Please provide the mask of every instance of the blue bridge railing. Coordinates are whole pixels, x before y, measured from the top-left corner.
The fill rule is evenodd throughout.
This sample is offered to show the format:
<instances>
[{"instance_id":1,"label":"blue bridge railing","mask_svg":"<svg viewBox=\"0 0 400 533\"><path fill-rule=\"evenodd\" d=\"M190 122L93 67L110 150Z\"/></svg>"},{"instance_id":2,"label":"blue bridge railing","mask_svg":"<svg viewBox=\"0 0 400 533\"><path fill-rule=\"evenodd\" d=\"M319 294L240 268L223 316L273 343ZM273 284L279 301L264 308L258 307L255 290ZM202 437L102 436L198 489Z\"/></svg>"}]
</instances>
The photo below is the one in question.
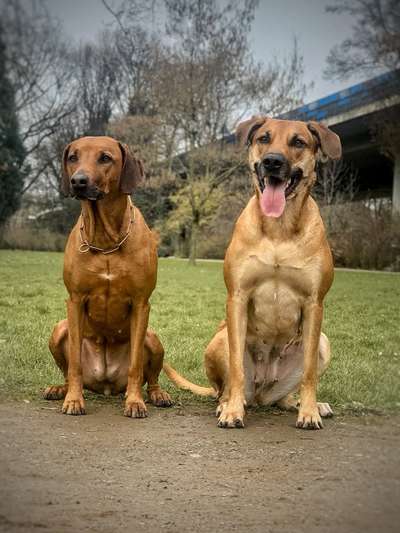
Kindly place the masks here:
<instances>
[{"instance_id":1,"label":"blue bridge railing","mask_svg":"<svg viewBox=\"0 0 400 533\"><path fill-rule=\"evenodd\" d=\"M400 95L400 69L398 69L378 76L355 85L295 109L289 111L280 115L279 118L293 120L301 120L305 121L312 120L320 121L356 108L396 95Z\"/></svg>"}]
</instances>

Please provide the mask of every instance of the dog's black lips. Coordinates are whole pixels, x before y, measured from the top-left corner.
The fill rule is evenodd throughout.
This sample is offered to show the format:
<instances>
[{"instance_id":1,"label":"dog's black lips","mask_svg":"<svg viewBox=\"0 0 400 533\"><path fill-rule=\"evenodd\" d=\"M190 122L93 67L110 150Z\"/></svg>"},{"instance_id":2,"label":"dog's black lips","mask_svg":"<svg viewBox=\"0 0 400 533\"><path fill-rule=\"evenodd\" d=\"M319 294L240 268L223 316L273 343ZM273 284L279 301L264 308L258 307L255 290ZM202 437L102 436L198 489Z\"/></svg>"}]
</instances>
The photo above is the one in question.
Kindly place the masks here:
<instances>
[{"instance_id":1,"label":"dog's black lips","mask_svg":"<svg viewBox=\"0 0 400 533\"><path fill-rule=\"evenodd\" d=\"M267 174L263 165L259 163L255 163L254 168L257 176L259 187L262 194L265 188L265 178L273 185L277 185L280 181L281 182L286 180L279 176L267 175ZM289 184L285 190L285 196L288 197L296 188L298 184L303 176L302 170L296 167L290 174L289 180Z\"/></svg>"},{"instance_id":2,"label":"dog's black lips","mask_svg":"<svg viewBox=\"0 0 400 533\"><path fill-rule=\"evenodd\" d=\"M100 191L96 189L96 190L91 189L86 191L82 193L77 193L73 195L73 197L79 200L87 200L94 201L101 200L105 196L104 192Z\"/></svg>"},{"instance_id":3,"label":"dog's black lips","mask_svg":"<svg viewBox=\"0 0 400 533\"><path fill-rule=\"evenodd\" d=\"M285 196L288 197L296 188L303 176L303 172L301 169L297 168L291 171L289 184L285 191Z\"/></svg>"}]
</instances>

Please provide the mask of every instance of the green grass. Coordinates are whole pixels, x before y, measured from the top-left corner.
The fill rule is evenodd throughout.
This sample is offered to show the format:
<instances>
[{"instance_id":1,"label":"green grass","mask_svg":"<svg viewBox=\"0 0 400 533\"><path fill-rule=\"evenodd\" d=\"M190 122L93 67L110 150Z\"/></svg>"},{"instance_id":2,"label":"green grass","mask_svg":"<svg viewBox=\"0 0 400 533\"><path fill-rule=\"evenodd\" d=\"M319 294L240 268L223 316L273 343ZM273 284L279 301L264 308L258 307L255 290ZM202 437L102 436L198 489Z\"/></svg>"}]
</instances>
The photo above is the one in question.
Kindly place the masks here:
<instances>
[{"instance_id":1,"label":"green grass","mask_svg":"<svg viewBox=\"0 0 400 533\"><path fill-rule=\"evenodd\" d=\"M339 408L390 410L400 408L400 329L399 324L400 274L341 272L336 273L334 285L326 300L324 330L331 340L333 355L332 363L320 384L319 397ZM0 251L0 388L3 397L32 398L39 397L40 390L48 384L60 382L60 375L47 348L47 343L54 324L65 316L65 303L66 293L62 279L62 253ZM161 259L159 263L158 286L152 298L151 325L158 333L165 347L167 359L190 379L203 384L207 383L203 368L203 351L220 321L224 317L225 291L222 275L222 262L199 262L198 267L191 267L183 260ZM162 377L162 382L173 395L175 400L188 401L192 398L188 393L179 392Z\"/></svg>"}]
</instances>

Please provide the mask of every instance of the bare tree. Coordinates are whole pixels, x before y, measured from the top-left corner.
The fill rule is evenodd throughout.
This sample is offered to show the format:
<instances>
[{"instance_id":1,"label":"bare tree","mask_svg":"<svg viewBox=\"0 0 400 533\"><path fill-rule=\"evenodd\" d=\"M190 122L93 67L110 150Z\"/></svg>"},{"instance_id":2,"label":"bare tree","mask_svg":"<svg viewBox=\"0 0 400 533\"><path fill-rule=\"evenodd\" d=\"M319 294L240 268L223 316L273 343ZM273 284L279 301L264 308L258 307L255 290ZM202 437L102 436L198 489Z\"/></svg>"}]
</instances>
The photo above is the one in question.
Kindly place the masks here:
<instances>
[{"instance_id":1,"label":"bare tree","mask_svg":"<svg viewBox=\"0 0 400 533\"><path fill-rule=\"evenodd\" d=\"M218 2L214 0L155 0L150 3L124 2L119 8L109 0L102 2L114 16L116 28L116 42L126 71L128 112L136 117L134 123L151 124L156 127L147 140L158 147L151 152L144 142L140 150L149 155L156 168L183 176L181 193L174 192L170 199L175 206L165 227L173 227L190 238L190 262L195 263L199 232L210 216L210 209L243 163L221 139L232 131L239 119L250 110L261 112L278 113L301 102L306 88L302 82L302 60L295 43L293 51L285 60L274 59L267 65L255 63L250 52L248 37L259 0L235 0L231 2ZM128 119L122 119L126 126Z\"/></svg>"},{"instance_id":2,"label":"bare tree","mask_svg":"<svg viewBox=\"0 0 400 533\"><path fill-rule=\"evenodd\" d=\"M202 218L207 216L205 207L213 205L213 197L220 197L222 184L233 174L240 164L232 158L229 166L221 172L220 160L226 162L223 152L224 144L220 145L220 138L230 131L241 116L251 108L275 112L300 101L305 89L300 80L301 60L296 50L290 61L289 75L284 74L288 65L279 65L276 61L267 66L254 63L249 47L248 37L258 2L254 0L236 1L224 4L211 0L165 0L166 14L166 35L170 46L164 46L158 75L155 81L155 94L161 119L169 128L170 138L174 140L175 152L183 151L185 156L177 158L186 177L185 190L189 199L187 204L190 209L190 262L195 262L200 227L203 223ZM213 146L222 147L216 158ZM203 166L198 164L200 153L203 160Z\"/></svg>"},{"instance_id":3,"label":"bare tree","mask_svg":"<svg viewBox=\"0 0 400 533\"><path fill-rule=\"evenodd\" d=\"M122 73L121 64L113 42L113 36L108 32L103 32L95 43L84 44L71 54L71 61L74 65L72 79L76 86L76 107L83 116L84 128L83 133L89 135L104 135L119 96Z\"/></svg>"},{"instance_id":4,"label":"bare tree","mask_svg":"<svg viewBox=\"0 0 400 533\"><path fill-rule=\"evenodd\" d=\"M398 105L397 107L382 111L377 117L371 119L370 122L371 132L373 137L379 145L382 153L391 160L394 160L400 151L400 109Z\"/></svg>"},{"instance_id":5,"label":"bare tree","mask_svg":"<svg viewBox=\"0 0 400 533\"><path fill-rule=\"evenodd\" d=\"M329 162L319 165L318 169L318 178L313 190L314 195L322 206L329 206L334 204L338 204L354 200L357 190L358 172L350 165L346 163L342 160Z\"/></svg>"},{"instance_id":6,"label":"bare tree","mask_svg":"<svg viewBox=\"0 0 400 533\"><path fill-rule=\"evenodd\" d=\"M329 236L335 236L339 227L343 224L343 212L347 212L349 208L347 204L354 201L358 190L358 171L342 159L338 161L329 161L325 163L320 163L317 168L317 181L313 189L313 194L321 208L321 211Z\"/></svg>"},{"instance_id":7,"label":"bare tree","mask_svg":"<svg viewBox=\"0 0 400 533\"><path fill-rule=\"evenodd\" d=\"M155 32L151 33L149 29L152 20L155 16L157 0L142 2L138 0L126 0L122 3L109 0L102 0L104 6L114 18L114 30L113 34L114 44L121 70L123 74L120 79L119 92L119 113L134 115L155 115L154 103L150 98L152 81L155 74L159 48L159 40Z\"/></svg>"},{"instance_id":8,"label":"bare tree","mask_svg":"<svg viewBox=\"0 0 400 533\"><path fill-rule=\"evenodd\" d=\"M29 190L42 173L45 163L34 156L46 140L55 133L62 122L73 110L72 89L68 83L69 73L64 61L67 55L66 49L59 24L49 14L43 1L23 2L19 0L1 0L2 16L7 54L7 69L10 74L10 79L15 91L16 111L20 122L21 136L25 148L26 162L31 168L22 192Z\"/></svg>"},{"instance_id":9,"label":"bare tree","mask_svg":"<svg viewBox=\"0 0 400 533\"><path fill-rule=\"evenodd\" d=\"M341 14L346 13L350 15L354 21L352 36L333 48L328 56L325 74L327 78L331 77L345 79L355 74L376 74L377 69L385 70L398 68L400 64L400 4L398 0L338 0L327 8L328 12Z\"/></svg>"}]
</instances>

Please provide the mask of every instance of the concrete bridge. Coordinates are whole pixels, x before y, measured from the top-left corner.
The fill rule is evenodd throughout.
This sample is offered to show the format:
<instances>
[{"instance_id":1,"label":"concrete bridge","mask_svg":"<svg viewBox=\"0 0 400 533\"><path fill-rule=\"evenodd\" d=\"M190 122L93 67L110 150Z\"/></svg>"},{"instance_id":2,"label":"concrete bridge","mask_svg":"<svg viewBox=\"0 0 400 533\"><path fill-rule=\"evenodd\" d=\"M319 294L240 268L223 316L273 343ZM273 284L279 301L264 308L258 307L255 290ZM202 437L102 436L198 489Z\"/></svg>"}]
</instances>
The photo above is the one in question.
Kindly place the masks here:
<instances>
[{"instance_id":1,"label":"concrete bridge","mask_svg":"<svg viewBox=\"0 0 400 533\"><path fill-rule=\"evenodd\" d=\"M371 127L374 122L395 116L400 117L400 69L386 73L290 111L284 114L280 118L309 121L313 120L320 121L327 125L341 137L344 151L343 155L346 162L350 163L358 170L359 180L359 190L362 195L368 195L392 198L393 211L400 212L400 145L393 161L383 155L380 146L371 134Z\"/></svg>"}]
</instances>

